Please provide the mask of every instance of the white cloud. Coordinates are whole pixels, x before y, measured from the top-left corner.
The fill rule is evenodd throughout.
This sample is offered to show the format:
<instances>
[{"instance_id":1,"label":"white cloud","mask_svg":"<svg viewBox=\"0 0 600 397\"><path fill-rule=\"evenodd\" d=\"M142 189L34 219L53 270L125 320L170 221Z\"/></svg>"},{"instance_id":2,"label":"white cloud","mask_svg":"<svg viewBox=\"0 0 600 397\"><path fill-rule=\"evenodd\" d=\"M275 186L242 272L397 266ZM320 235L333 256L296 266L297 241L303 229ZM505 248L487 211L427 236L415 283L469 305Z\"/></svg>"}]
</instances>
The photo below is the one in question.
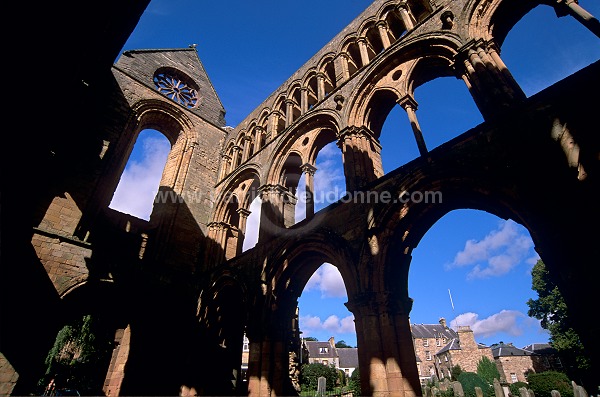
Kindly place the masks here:
<instances>
[{"instance_id":1,"label":"white cloud","mask_svg":"<svg viewBox=\"0 0 600 397\"><path fill-rule=\"evenodd\" d=\"M315 209L318 210L340 199L345 192L345 177L343 172L342 157L340 149L332 142L321 149L317 157L317 161L315 165L317 169L314 179Z\"/></svg>"},{"instance_id":2,"label":"white cloud","mask_svg":"<svg viewBox=\"0 0 600 397\"><path fill-rule=\"evenodd\" d=\"M533 258L531 252L533 245L531 238L519 230L518 226L514 221L502 221L497 229L491 232L480 241L472 240L468 240L465 244L465 248L456 254L454 261L450 264L446 265L446 270L454 268L472 266L471 270L466 277L469 279L480 279L504 275L524 261L530 262Z\"/></svg>"},{"instance_id":3,"label":"white cloud","mask_svg":"<svg viewBox=\"0 0 600 397\"><path fill-rule=\"evenodd\" d=\"M475 338L485 338L493 336L498 333L505 333L512 336L521 336L524 332L522 321L529 319L526 315L518 311L512 310L503 310L497 313L479 321L478 314L470 312L461 314L450 322L452 328L456 329L459 326L469 326L473 331Z\"/></svg>"},{"instance_id":4,"label":"white cloud","mask_svg":"<svg viewBox=\"0 0 600 397\"><path fill-rule=\"evenodd\" d=\"M306 337L321 331L327 331L332 335L337 335L349 333L355 333L354 316L352 315L340 319L337 315L331 315L323 321L317 316L300 316L299 320L300 322L300 328Z\"/></svg>"},{"instance_id":5,"label":"white cloud","mask_svg":"<svg viewBox=\"0 0 600 397\"><path fill-rule=\"evenodd\" d=\"M305 291L314 290L312 289L319 290L322 298L337 297L345 298L347 296L345 286L341 275L338 269L330 263L325 263L311 276L304 289Z\"/></svg>"},{"instance_id":6,"label":"white cloud","mask_svg":"<svg viewBox=\"0 0 600 397\"><path fill-rule=\"evenodd\" d=\"M142 131L136 143L131 157L122 175L109 207L118 211L148 220L152 211L154 199L157 193L168 154L171 148L167 139L161 135L156 135L146 131Z\"/></svg>"},{"instance_id":7,"label":"white cloud","mask_svg":"<svg viewBox=\"0 0 600 397\"><path fill-rule=\"evenodd\" d=\"M243 252L255 246L258 240L259 229L261 208L261 203L260 196L257 196L252 202L248 210L252 213L248 217L246 224L245 236L242 249Z\"/></svg>"}]
</instances>

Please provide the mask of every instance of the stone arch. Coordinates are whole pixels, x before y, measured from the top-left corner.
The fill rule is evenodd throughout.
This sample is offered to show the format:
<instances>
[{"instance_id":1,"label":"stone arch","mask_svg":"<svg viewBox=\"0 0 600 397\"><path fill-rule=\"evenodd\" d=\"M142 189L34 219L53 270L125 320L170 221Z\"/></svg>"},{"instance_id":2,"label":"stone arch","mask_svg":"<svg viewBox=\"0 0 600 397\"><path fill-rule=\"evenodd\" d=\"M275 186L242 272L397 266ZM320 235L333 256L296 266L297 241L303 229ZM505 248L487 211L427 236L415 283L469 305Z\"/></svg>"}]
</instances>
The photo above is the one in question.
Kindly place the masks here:
<instances>
[{"instance_id":1,"label":"stone arch","mask_svg":"<svg viewBox=\"0 0 600 397\"><path fill-rule=\"evenodd\" d=\"M387 32L389 36L390 43L393 43L402 37L407 32L407 28L401 18L396 9L397 8L396 4L392 3L393 4L388 4L383 7L379 15L379 20L385 22L387 26Z\"/></svg>"},{"instance_id":2,"label":"stone arch","mask_svg":"<svg viewBox=\"0 0 600 397\"><path fill-rule=\"evenodd\" d=\"M374 19L368 19L362 24L360 31L360 37L365 37L367 46L368 58L369 62L370 62L385 49L379 29L376 25L377 21Z\"/></svg>"},{"instance_id":3,"label":"stone arch","mask_svg":"<svg viewBox=\"0 0 600 397\"><path fill-rule=\"evenodd\" d=\"M319 84L317 76L317 72L313 69L310 69L306 74L303 80L302 87L306 92L305 97L306 97L305 104L303 102L303 113L312 109L319 101Z\"/></svg>"},{"instance_id":4,"label":"stone arch","mask_svg":"<svg viewBox=\"0 0 600 397\"><path fill-rule=\"evenodd\" d=\"M476 185L481 180L466 178L462 180L437 180L411 186L405 186L407 199L412 195L418 198L429 196L432 201L436 197L443 202L416 202L398 203L391 205L382 212L372 226L372 235L381 251L378 258L382 267L381 272L373 277L375 287L383 291L394 289L394 284L388 283L393 280L402 280L395 285L406 285L410 264L411 252L430 228L447 213L457 209L470 209L481 210L504 219L511 219L518 223L523 225L530 231L523 217L518 210L518 204L515 199L504 194L501 187L489 186L487 191ZM409 291L402 291L403 295Z\"/></svg>"},{"instance_id":5,"label":"stone arch","mask_svg":"<svg viewBox=\"0 0 600 397\"><path fill-rule=\"evenodd\" d=\"M139 132L145 129L153 129L162 133L171 143L171 151L183 152L191 145L197 144L197 134L190 119L177 107L165 101L151 100L141 100L132 107L134 116L130 120L124 132L124 137L116 151L115 158L117 173L120 177ZM161 179L161 185L174 190L181 189L184 181L176 173L177 168L175 164L178 156L170 156Z\"/></svg>"},{"instance_id":6,"label":"stone arch","mask_svg":"<svg viewBox=\"0 0 600 397\"><path fill-rule=\"evenodd\" d=\"M469 39L483 39L487 41L493 40L500 46L513 26L526 14L534 8L545 3L541 0L524 2L512 0L495 0L491 1L475 0L471 0L464 6L460 19L466 21L460 27L461 31L461 35Z\"/></svg>"},{"instance_id":7,"label":"stone arch","mask_svg":"<svg viewBox=\"0 0 600 397\"><path fill-rule=\"evenodd\" d=\"M301 83L298 81L294 81L288 88L288 93L286 99L286 125L290 125L294 122L301 116L302 112L301 103L302 105Z\"/></svg>"},{"instance_id":8,"label":"stone arch","mask_svg":"<svg viewBox=\"0 0 600 397\"><path fill-rule=\"evenodd\" d=\"M209 242L205 257L205 262L215 264L224 258L229 259L241 253L245 236L247 219L250 214L250 204L257 195L260 184L260 166L253 164L245 164L237 170L235 174L220 191L209 227L208 236Z\"/></svg>"},{"instance_id":9,"label":"stone arch","mask_svg":"<svg viewBox=\"0 0 600 397\"><path fill-rule=\"evenodd\" d=\"M378 137L386 117L394 106L405 101L414 102L413 93L415 88L436 77L453 75L452 64L452 59L459 45L458 41L453 37L445 38L424 36L399 47L380 61L374 62L372 68L361 80L354 90L346 110L349 125L366 125ZM394 58L394 63L388 60Z\"/></svg>"},{"instance_id":10,"label":"stone arch","mask_svg":"<svg viewBox=\"0 0 600 397\"><path fill-rule=\"evenodd\" d=\"M357 41L357 37L353 35L346 38L342 43L339 53L345 55L343 58L347 64L347 68L349 77L351 77L359 71L364 65L361 56L360 50Z\"/></svg>"},{"instance_id":11,"label":"stone arch","mask_svg":"<svg viewBox=\"0 0 600 397\"><path fill-rule=\"evenodd\" d=\"M300 238L288 240L274 251L271 256L274 260L268 270L262 277L268 280L272 280L270 297L280 302L284 299L289 299L295 302L313 273L325 262L330 263L338 268L340 272L349 295L352 295L359 292L357 269L356 256L345 239L330 230L319 228ZM275 302L266 302L267 306Z\"/></svg>"},{"instance_id":12,"label":"stone arch","mask_svg":"<svg viewBox=\"0 0 600 397\"><path fill-rule=\"evenodd\" d=\"M317 69L323 75L324 79L324 96L327 97L337 86L336 75L335 58L336 54L330 53L323 56L318 65Z\"/></svg>"},{"instance_id":13,"label":"stone arch","mask_svg":"<svg viewBox=\"0 0 600 397\"><path fill-rule=\"evenodd\" d=\"M273 149L268 162L270 166L267 172L266 183L277 183L279 174L281 174L282 162L286 157L288 152L294 148L303 160L313 165L318 150L315 150L315 141L314 137L310 137L311 132L318 131L325 129L331 130L336 134L340 131L342 123L337 113L329 110L320 111L303 120L281 141L277 147ZM308 137L310 140L303 145L304 140Z\"/></svg>"}]
</instances>

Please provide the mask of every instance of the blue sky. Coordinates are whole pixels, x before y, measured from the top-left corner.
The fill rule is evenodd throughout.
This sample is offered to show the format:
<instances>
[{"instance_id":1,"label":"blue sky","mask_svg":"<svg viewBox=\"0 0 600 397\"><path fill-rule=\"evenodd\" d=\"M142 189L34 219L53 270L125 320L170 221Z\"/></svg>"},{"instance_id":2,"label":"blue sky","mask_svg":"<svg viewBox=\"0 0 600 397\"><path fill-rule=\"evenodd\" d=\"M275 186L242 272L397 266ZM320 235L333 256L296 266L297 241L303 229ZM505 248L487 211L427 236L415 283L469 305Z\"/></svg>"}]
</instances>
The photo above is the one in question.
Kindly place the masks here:
<instances>
[{"instance_id":1,"label":"blue sky","mask_svg":"<svg viewBox=\"0 0 600 397\"><path fill-rule=\"evenodd\" d=\"M196 0L152 0L123 50L183 48L196 43L199 56L226 110L226 123L234 127L240 122L291 75L370 4L369 0L307 0L300 2L285 0L254 2L227 0L208 2ZM410 322L432 324L444 316L451 326L470 325L478 342L490 345L501 341L514 343L517 347L548 341L548 335L539 325L538 321L527 316L527 299L538 297L531 289L531 268L538 258L528 231L518 224L475 210L452 211L436 223L414 250L409 277L409 294L415 300ZM501 57L528 97L600 58L600 40L571 17L557 18L553 10L542 5L523 18L509 34L501 49ZM431 149L480 123L482 119L462 81L454 78L440 78L416 89L415 98L419 105L417 115L427 146ZM332 336L355 347L356 339L352 314L343 306L347 299L341 277L334 266L325 263L307 284L299 301L301 332L324 341ZM110 207L147 219L169 148L166 140L151 131L141 134ZM388 116L381 136L383 168L388 172L417 157L418 151L405 113L398 106ZM315 178L317 210L340 197L345 188L340 153L335 145L328 145L319 153ZM255 244L258 216L257 203L252 203L245 250ZM596 0L580 0L579 4L596 17L600 17L600 2ZM298 208L297 220L303 219L303 210Z\"/></svg>"}]
</instances>

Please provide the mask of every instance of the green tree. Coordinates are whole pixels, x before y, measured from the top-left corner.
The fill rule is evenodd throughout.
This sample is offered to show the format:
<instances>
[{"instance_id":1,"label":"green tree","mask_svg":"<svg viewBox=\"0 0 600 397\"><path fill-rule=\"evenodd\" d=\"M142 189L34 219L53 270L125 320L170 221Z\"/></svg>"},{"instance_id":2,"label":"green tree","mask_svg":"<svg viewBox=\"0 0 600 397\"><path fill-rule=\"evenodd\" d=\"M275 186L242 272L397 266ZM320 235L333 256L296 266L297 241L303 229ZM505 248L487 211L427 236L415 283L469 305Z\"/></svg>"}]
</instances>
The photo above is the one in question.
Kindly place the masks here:
<instances>
[{"instance_id":1,"label":"green tree","mask_svg":"<svg viewBox=\"0 0 600 397\"><path fill-rule=\"evenodd\" d=\"M338 348L349 348L352 346L347 345L347 343L343 340L339 340L341 341L336 342L335 347Z\"/></svg>"},{"instance_id":2,"label":"green tree","mask_svg":"<svg viewBox=\"0 0 600 397\"><path fill-rule=\"evenodd\" d=\"M304 337L304 339L303 337L304 341L318 341L318 339L314 337Z\"/></svg>"},{"instance_id":3,"label":"green tree","mask_svg":"<svg viewBox=\"0 0 600 397\"><path fill-rule=\"evenodd\" d=\"M587 355L577 333L573 328L568 313L568 308L557 286L552 280L548 271L542 260L538 260L532 270L532 289L538 293L538 299L530 299L526 302L529 307L528 315L541 320L541 327L548 330L550 334L550 343L559 353L562 363L569 378L584 384L596 384L585 380L592 379L589 373L591 368L590 359Z\"/></svg>"},{"instance_id":4,"label":"green tree","mask_svg":"<svg viewBox=\"0 0 600 397\"><path fill-rule=\"evenodd\" d=\"M355 368L350 377L349 380L348 388L352 393L354 397L360 397L361 395L360 376L359 369Z\"/></svg>"},{"instance_id":5,"label":"green tree","mask_svg":"<svg viewBox=\"0 0 600 397\"><path fill-rule=\"evenodd\" d=\"M333 365L327 366L320 363L313 363L309 364L303 364L301 368L300 384L304 390L317 390L318 382L318 378L322 376L326 378L326 390L332 390L335 388L338 377L338 372Z\"/></svg>"},{"instance_id":6,"label":"green tree","mask_svg":"<svg viewBox=\"0 0 600 397\"><path fill-rule=\"evenodd\" d=\"M53 377L58 387L67 387L75 388L88 395L98 395L102 393L102 388L112 351L113 345L113 335L104 327L99 319L86 314L80 319L64 326L58 333L53 346L48 353L45 361L46 367L45 375L38 381L39 387L45 387Z\"/></svg>"},{"instance_id":7,"label":"green tree","mask_svg":"<svg viewBox=\"0 0 600 397\"><path fill-rule=\"evenodd\" d=\"M550 396L552 390L557 390L560 394L561 397L573 397L574 395L572 385L567 375L564 373L556 371L547 371L545 372L529 374L528 379L529 388L533 391L535 396Z\"/></svg>"},{"instance_id":8,"label":"green tree","mask_svg":"<svg viewBox=\"0 0 600 397\"><path fill-rule=\"evenodd\" d=\"M517 381L517 382L509 384L509 389L512 396L516 397L520 396L520 391L519 389L524 387L525 388L529 389L529 387L528 383L520 381Z\"/></svg>"},{"instance_id":9,"label":"green tree","mask_svg":"<svg viewBox=\"0 0 600 397\"><path fill-rule=\"evenodd\" d=\"M462 386L464 393L464 397L476 397L475 387L480 387L485 397L493 396L493 388L484 381L478 374L471 372L462 372L458 377L458 381Z\"/></svg>"},{"instance_id":10,"label":"green tree","mask_svg":"<svg viewBox=\"0 0 600 397\"><path fill-rule=\"evenodd\" d=\"M459 364L455 365L451 368L451 379L456 381L460 375L463 371Z\"/></svg>"},{"instance_id":11,"label":"green tree","mask_svg":"<svg viewBox=\"0 0 600 397\"><path fill-rule=\"evenodd\" d=\"M481 379L493 387L493 383L494 379L500 380L500 374L498 369L495 363L487 357L483 356L480 360L477 365L477 373Z\"/></svg>"}]
</instances>

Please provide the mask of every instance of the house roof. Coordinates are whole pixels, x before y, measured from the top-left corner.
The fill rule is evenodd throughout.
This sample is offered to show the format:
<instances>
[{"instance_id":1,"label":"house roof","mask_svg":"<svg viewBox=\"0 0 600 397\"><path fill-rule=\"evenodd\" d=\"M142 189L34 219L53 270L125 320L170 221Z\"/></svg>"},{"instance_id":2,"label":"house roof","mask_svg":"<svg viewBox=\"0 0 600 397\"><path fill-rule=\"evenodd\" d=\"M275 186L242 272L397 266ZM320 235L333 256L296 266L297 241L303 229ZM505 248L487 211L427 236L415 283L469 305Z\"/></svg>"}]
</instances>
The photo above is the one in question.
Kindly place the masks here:
<instances>
[{"instance_id":1,"label":"house roof","mask_svg":"<svg viewBox=\"0 0 600 397\"><path fill-rule=\"evenodd\" d=\"M339 356L339 367L344 368L358 368L358 348L336 348Z\"/></svg>"},{"instance_id":2,"label":"house roof","mask_svg":"<svg viewBox=\"0 0 600 397\"><path fill-rule=\"evenodd\" d=\"M450 350L460 350L460 343L458 339L459 338L453 338L443 347L437 352L434 354L440 354L446 352Z\"/></svg>"},{"instance_id":3,"label":"house roof","mask_svg":"<svg viewBox=\"0 0 600 397\"><path fill-rule=\"evenodd\" d=\"M530 356L536 354L531 351L526 350L516 347L511 343L506 344L502 342L498 344L491 345L492 354L494 358L512 356Z\"/></svg>"},{"instance_id":4,"label":"house roof","mask_svg":"<svg viewBox=\"0 0 600 397\"><path fill-rule=\"evenodd\" d=\"M330 342L312 341L304 341L309 354L309 357L314 358L333 358L338 357L337 348L331 346Z\"/></svg>"},{"instance_id":5,"label":"house roof","mask_svg":"<svg viewBox=\"0 0 600 397\"><path fill-rule=\"evenodd\" d=\"M529 351L533 353L545 355L543 354L554 354L558 351L554 348L548 343L533 343L523 347L523 350Z\"/></svg>"},{"instance_id":6,"label":"house roof","mask_svg":"<svg viewBox=\"0 0 600 397\"><path fill-rule=\"evenodd\" d=\"M441 324L411 324L411 330L413 338L445 338L448 340L458 337L457 332L450 328L442 326Z\"/></svg>"},{"instance_id":7,"label":"house roof","mask_svg":"<svg viewBox=\"0 0 600 397\"><path fill-rule=\"evenodd\" d=\"M438 355L451 350L461 350L460 341L458 338L454 338L438 351L434 354ZM478 343L477 343L478 350L479 349L487 349L490 347L484 344Z\"/></svg>"}]
</instances>

